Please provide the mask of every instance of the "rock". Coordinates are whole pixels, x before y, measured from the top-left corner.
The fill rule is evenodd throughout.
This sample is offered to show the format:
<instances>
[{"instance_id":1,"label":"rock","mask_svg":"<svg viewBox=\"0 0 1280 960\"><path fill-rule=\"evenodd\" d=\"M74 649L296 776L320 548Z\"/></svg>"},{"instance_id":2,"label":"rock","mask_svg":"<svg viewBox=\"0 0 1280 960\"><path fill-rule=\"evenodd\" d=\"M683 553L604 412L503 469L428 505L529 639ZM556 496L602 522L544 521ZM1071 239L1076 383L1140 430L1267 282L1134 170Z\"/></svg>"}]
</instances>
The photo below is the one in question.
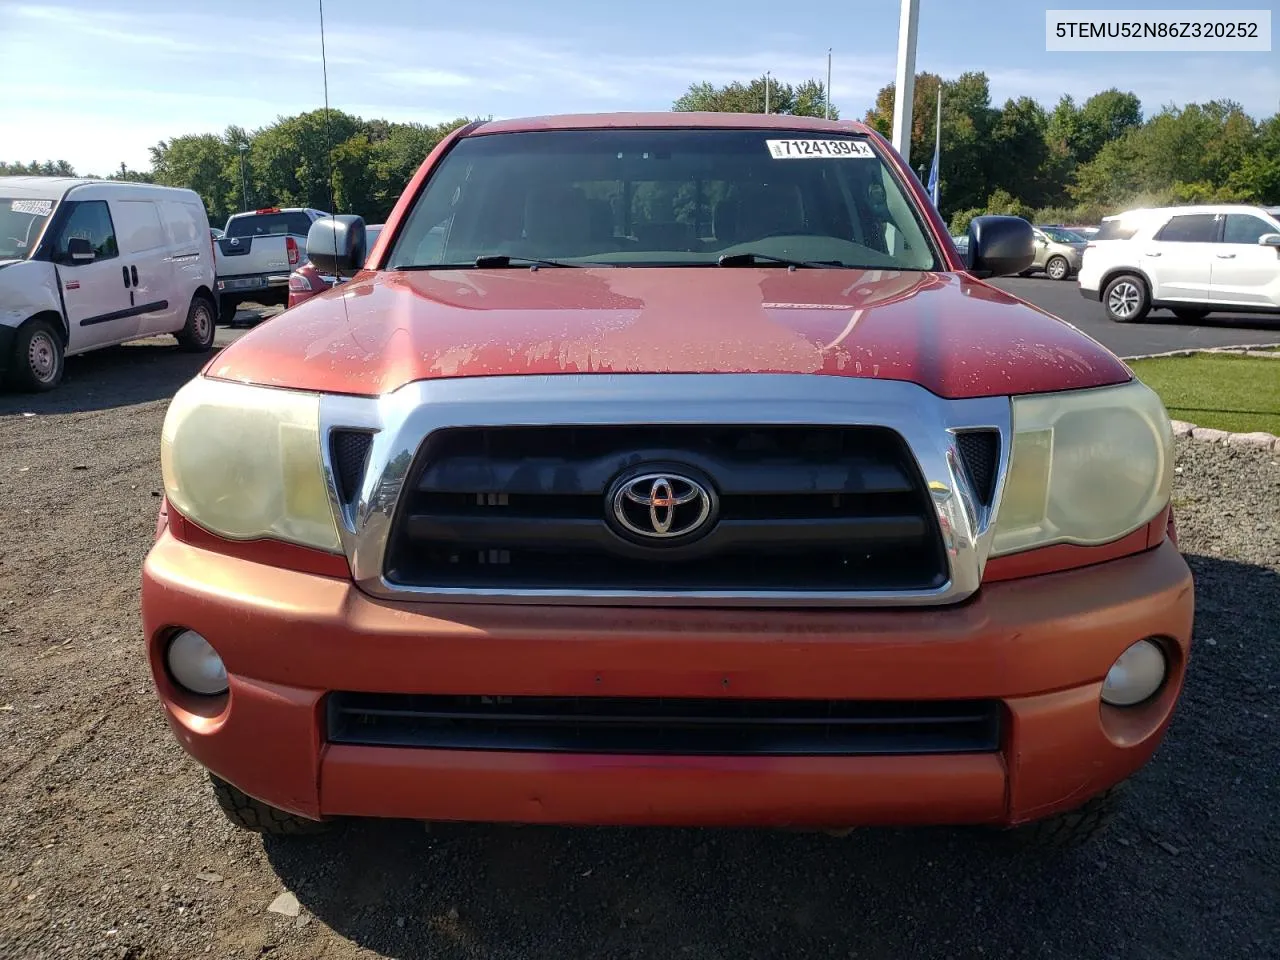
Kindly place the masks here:
<instances>
[{"instance_id":1,"label":"rock","mask_svg":"<svg viewBox=\"0 0 1280 960\"><path fill-rule=\"evenodd\" d=\"M1265 449L1272 449L1277 439L1275 435L1263 432L1252 432L1248 433L1238 433L1229 435L1226 439L1227 445L1232 446L1255 447Z\"/></svg>"},{"instance_id":2,"label":"rock","mask_svg":"<svg viewBox=\"0 0 1280 960\"><path fill-rule=\"evenodd\" d=\"M1193 439L1207 442L1220 443L1226 440L1231 435L1226 431L1211 428L1199 427L1195 427L1191 435Z\"/></svg>"},{"instance_id":3,"label":"rock","mask_svg":"<svg viewBox=\"0 0 1280 960\"><path fill-rule=\"evenodd\" d=\"M1211 637L1203 638L1201 642L1209 646L1217 646L1217 640Z\"/></svg>"},{"instance_id":4,"label":"rock","mask_svg":"<svg viewBox=\"0 0 1280 960\"><path fill-rule=\"evenodd\" d=\"M280 914L287 917L296 918L300 913L300 905L295 895L291 892L285 891L276 898L267 908L268 912Z\"/></svg>"},{"instance_id":5,"label":"rock","mask_svg":"<svg viewBox=\"0 0 1280 960\"><path fill-rule=\"evenodd\" d=\"M1193 430L1195 425L1188 422L1173 419L1172 424L1174 436L1178 438L1187 437L1191 436Z\"/></svg>"},{"instance_id":6,"label":"rock","mask_svg":"<svg viewBox=\"0 0 1280 960\"><path fill-rule=\"evenodd\" d=\"M1159 846L1171 855L1176 856L1180 853L1179 849L1175 846L1167 841L1161 840L1159 842Z\"/></svg>"},{"instance_id":7,"label":"rock","mask_svg":"<svg viewBox=\"0 0 1280 960\"><path fill-rule=\"evenodd\" d=\"M299 928L304 927L310 923L311 917L307 914L301 914L295 921L294 927Z\"/></svg>"},{"instance_id":8,"label":"rock","mask_svg":"<svg viewBox=\"0 0 1280 960\"><path fill-rule=\"evenodd\" d=\"M211 883L219 883L223 881L225 877L213 872L205 871L197 874L197 878L203 881Z\"/></svg>"},{"instance_id":9,"label":"rock","mask_svg":"<svg viewBox=\"0 0 1280 960\"><path fill-rule=\"evenodd\" d=\"M451 906L447 912L447 918L452 921L456 921L459 917L459 912L455 906Z\"/></svg>"}]
</instances>

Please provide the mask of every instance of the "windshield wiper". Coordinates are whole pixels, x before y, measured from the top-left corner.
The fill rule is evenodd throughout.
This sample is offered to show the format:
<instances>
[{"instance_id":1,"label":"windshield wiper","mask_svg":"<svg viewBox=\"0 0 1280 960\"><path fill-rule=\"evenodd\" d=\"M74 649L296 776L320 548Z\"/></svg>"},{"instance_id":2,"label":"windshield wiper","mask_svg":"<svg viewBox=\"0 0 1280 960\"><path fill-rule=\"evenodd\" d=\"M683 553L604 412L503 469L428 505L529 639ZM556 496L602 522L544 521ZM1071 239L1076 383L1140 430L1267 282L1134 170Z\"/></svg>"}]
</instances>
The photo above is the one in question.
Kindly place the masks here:
<instances>
[{"instance_id":1,"label":"windshield wiper","mask_svg":"<svg viewBox=\"0 0 1280 960\"><path fill-rule=\"evenodd\" d=\"M498 269L514 266L528 265L533 266L566 267L580 267L580 264L552 260L503 255L486 255L475 258L474 262L448 263L408 264L394 265L388 269L396 271L420 271L474 269Z\"/></svg>"},{"instance_id":2,"label":"windshield wiper","mask_svg":"<svg viewBox=\"0 0 1280 960\"><path fill-rule=\"evenodd\" d=\"M719 256L717 263L720 267L752 266L759 262L772 263L801 268L810 268L825 269L842 268L844 265L838 261L812 261L792 259L753 252L744 252Z\"/></svg>"},{"instance_id":3,"label":"windshield wiper","mask_svg":"<svg viewBox=\"0 0 1280 960\"><path fill-rule=\"evenodd\" d=\"M576 267L580 265L555 260L505 255L488 255L475 258L474 266L479 269L494 268L504 268L516 265L532 265L556 267Z\"/></svg>"}]
</instances>

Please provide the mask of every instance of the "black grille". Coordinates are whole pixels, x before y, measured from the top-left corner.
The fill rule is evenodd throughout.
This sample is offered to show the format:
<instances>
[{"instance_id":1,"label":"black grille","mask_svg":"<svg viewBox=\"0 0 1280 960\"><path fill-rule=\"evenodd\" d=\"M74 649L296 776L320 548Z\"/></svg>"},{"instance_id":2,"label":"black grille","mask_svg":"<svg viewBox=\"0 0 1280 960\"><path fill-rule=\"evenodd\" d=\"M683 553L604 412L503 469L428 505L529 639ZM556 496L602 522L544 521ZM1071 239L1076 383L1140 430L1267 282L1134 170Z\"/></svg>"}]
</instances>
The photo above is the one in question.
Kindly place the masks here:
<instances>
[{"instance_id":1,"label":"black grille","mask_svg":"<svg viewBox=\"0 0 1280 960\"><path fill-rule=\"evenodd\" d=\"M408 478L386 554L386 575L391 582L411 586L481 589L720 591L832 591L933 589L946 583L947 567L933 505L907 446L895 432L883 428L710 426L523 427L443 430L428 437ZM718 498L718 515L696 541L649 545L620 531L612 519L609 492L616 479L652 468L702 478Z\"/></svg>"},{"instance_id":2,"label":"black grille","mask_svg":"<svg viewBox=\"0 0 1280 960\"><path fill-rule=\"evenodd\" d=\"M892 755L995 752L999 749L1002 712L998 701L927 701L753 700L710 698L511 697L334 693L328 696L328 741L337 744L475 750L672 755Z\"/></svg>"},{"instance_id":3,"label":"black grille","mask_svg":"<svg viewBox=\"0 0 1280 960\"><path fill-rule=\"evenodd\" d=\"M339 495L344 504L352 504L358 495L365 471L372 442L372 436L369 432L340 430L331 433L331 455L335 473Z\"/></svg>"},{"instance_id":4,"label":"black grille","mask_svg":"<svg viewBox=\"0 0 1280 960\"><path fill-rule=\"evenodd\" d=\"M971 430L958 433L957 442L961 458L974 486L976 494L983 505L990 505L994 494L1000 448L999 432L992 430Z\"/></svg>"}]
</instances>

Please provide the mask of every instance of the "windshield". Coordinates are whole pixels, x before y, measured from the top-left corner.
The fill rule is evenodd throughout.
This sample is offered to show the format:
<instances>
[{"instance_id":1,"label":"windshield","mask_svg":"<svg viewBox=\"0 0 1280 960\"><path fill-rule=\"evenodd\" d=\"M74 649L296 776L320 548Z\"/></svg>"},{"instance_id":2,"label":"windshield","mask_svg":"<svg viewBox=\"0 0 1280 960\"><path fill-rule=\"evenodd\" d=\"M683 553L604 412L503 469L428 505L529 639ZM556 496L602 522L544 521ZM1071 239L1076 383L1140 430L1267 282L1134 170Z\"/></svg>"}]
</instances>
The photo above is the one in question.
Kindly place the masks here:
<instances>
[{"instance_id":1,"label":"windshield","mask_svg":"<svg viewBox=\"0 0 1280 960\"><path fill-rule=\"evenodd\" d=\"M233 238L256 236L294 234L292 235L307 236L312 220L304 211L279 213L243 216L232 218L227 225L226 236Z\"/></svg>"},{"instance_id":2,"label":"windshield","mask_svg":"<svg viewBox=\"0 0 1280 960\"><path fill-rule=\"evenodd\" d=\"M937 269L939 261L918 212L887 165L863 137L770 130L604 129L497 134L464 138L446 156L418 198L386 262L393 269L475 265L481 256L611 266L715 266L726 256L752 254L815 265L920 270Z\"/></svg>"},{"instance_id":3,"label":"windshield","mask_svg":"<svg viewBox=\"0 0 1280 960\"><path fill-rule=\"evenodd\" d=\"M1072 231L1061 228L1041 228L1042 232L1046 234L1050 239L1056 242L1069 244L1076 243L1086 243L1087 241L1085 237Z\"/></svg>"},{"instance_id":4,"label":"windshield","mask_svg":"<svg viewBox=\"0 0 1280 960\"><path fill-rule=\"evenodd\" d=\"M33 251L54 208L55 201L48 199L17 199L0 197L0 259L26 259Z\"/></svg>"}]
</instances>

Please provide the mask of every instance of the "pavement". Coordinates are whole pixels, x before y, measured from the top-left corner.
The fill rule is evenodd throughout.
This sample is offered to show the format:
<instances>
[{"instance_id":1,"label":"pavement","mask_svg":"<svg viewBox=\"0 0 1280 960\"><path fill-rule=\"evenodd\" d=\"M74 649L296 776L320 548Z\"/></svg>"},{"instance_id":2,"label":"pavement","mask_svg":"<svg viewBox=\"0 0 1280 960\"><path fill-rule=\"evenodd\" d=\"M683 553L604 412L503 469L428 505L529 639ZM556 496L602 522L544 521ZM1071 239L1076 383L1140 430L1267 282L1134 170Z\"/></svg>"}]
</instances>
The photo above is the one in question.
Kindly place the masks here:
<instances>
[{"instance_id":1,"label":"pavement","mask_svg":"<svg viewBox=\"0 0 1280 960\"><path fill-rule=\"evenodd\" d=\"M1100 303L1082 298L1076 281L1054 281L1038 275L1030 278L1004 278L993 281L994 285L1069 322L1120 356L1125 357L1199 348L1263 344L1280 344L1280 314L1271 315L1213 314L1196 324L1179 323L1168 310L1155 310L1141 323L1119 324L1108 319ZM225 345L262 318L276 315L282 308L260 308L247 304L237 313L237 326L219 329L218 346Z\"/></svg>"},{"instance_id":2,"label":"pavement","mask_svg":"<svg viewBox=\"0 0 1280 960\"><path fill-rule=\"evenodd\" d=\"M1101 304L1081 297L1076 281L1056 281L1037 276L1029 278L1004 278L993 281L994 286L1031 303L1069 322L1120 356L1125 357L1199 348L1262 344L1280 344L1280 314L1262 315L1215 313L1194 324L1179 323L1168 310L1154 310L1143 322L1124 324L1116 323L1108 319Z\"/></svg>"}]
</instances>

